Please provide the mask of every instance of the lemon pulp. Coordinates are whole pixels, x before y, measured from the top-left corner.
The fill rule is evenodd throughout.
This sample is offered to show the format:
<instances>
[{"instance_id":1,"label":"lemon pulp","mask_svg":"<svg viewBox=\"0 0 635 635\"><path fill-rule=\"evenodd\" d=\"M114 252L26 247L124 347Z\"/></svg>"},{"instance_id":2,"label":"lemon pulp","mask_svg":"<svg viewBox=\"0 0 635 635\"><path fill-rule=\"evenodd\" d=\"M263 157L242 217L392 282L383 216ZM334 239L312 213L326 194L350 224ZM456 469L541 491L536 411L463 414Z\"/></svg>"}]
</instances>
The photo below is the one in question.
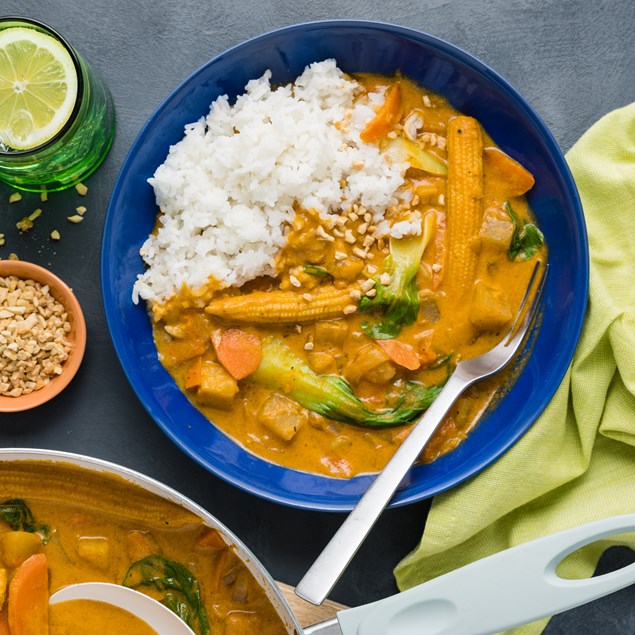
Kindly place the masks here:
<instances>
[{"instance_id":1,"label":"lemon pulp","mask_svg":"<svg viewBox=\"0 0 635 635\"><path fill-rule=\"evenodd\" d=\"M63 44L48 34L27 27L10 27L0 32L0 149L27 150L40 146L55 136L64 126L73 112L78 90L77 74L72 57Z\"/></svg>"}]
</instances>

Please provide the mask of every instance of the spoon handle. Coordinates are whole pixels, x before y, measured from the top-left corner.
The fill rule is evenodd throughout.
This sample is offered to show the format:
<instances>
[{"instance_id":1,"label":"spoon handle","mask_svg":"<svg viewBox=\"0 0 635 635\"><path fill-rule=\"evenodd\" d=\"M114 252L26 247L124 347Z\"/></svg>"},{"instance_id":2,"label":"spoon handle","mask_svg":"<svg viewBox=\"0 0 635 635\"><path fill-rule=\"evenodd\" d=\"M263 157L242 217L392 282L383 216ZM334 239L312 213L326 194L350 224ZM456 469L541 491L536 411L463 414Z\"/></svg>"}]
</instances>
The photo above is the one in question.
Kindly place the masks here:
<instances>
[{"instance_id":1,"label":"spoon handle","mask_svg":"<svg viewBox=\"0 0 635 635\"><path fill-rule=\"evenodd\" d=\"M629 586L635 582L635 563L604 575L585 579L564 579L556 573L557 566L570 554L595 541L635 530L635 513L603 519L528 542L477 561L411 589L377 602L339 612L337 618L342 635L383 635L387 633L420 633L423 624L426 632L442 635L490 635L568 610Z\"/></svg>"},{"instance_id":2,"label":"spoon handle","mask_svg":"<svg viewBox=\"0 0 635 635\"><path fill-rule=\"evenodd\" d=\"M455 373L450 378L430 407L413 427L409 435L399 448L393 457L376 478L297 586L294 592L300 597L316 605L320 605L325 599L339 579L380 515L389 502L410 468L416 460L434 432L455 401L467 387L468 383Z\"/></svg>"}]
</instances>

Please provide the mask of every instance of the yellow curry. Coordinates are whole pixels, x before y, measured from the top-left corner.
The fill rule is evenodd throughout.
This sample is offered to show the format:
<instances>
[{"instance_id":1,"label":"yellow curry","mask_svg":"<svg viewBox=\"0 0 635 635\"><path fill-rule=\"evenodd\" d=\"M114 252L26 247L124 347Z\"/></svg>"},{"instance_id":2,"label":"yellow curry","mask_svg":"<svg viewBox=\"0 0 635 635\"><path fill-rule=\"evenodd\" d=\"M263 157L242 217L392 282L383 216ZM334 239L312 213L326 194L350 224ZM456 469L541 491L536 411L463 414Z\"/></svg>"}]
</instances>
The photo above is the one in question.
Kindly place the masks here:
<instances>
[{"instance_id":1,"label":"yellow curry","mask_svg":"<svg viewBox=\"0 0 635 635\"><path fill-rule=\"evenodd\" d=\"M265 635L283 635L288 631L264 591L247 567L216 529L207 527L199 517L188 511L115 476L100 474L67 464L24 461L3 465L0 477L0 635L65 635L99 633L134 633L138 635L152 635L153 630L125 611L98 602L86 601L63 602L49 607L49 595L67 585L82 582L105 582L121 584L150 595L179 614L198 635L259 633Z\"/></svg>"},{"instance_id":2,"label":"yellow curry","mask_svg":"<svg viewBox=\"0 0 635 635\"><path fill-rule=\"evenodd\" d=\"M458 361L492 349L509 327L528 283L536 259L546 259L546 248L524 196L534 183L532 174L496 146L475 119L460 114L444 99L402 77L356 76L366 92L384 91L385 99L360 136L364 142L376 144L394 160L410 163L396 203L386 211L387 228L373 225L373 217L362 205L343 202L339 214L321 215L314 210L297 208L287 234L287 243L277 258L277 277L258 278L238 288L222 288L212 280L204 289L183 289L167 302L152 304L153 329L160 360L189 399L209 420L246 449L266 460L300 470L342 478L381 469L408 433L410 422L430 404ZM458 446L468 433L505 379L500 378L483 383L460 400L424 452L423 460L431 461Z\"/></svg>"}]
</instances>

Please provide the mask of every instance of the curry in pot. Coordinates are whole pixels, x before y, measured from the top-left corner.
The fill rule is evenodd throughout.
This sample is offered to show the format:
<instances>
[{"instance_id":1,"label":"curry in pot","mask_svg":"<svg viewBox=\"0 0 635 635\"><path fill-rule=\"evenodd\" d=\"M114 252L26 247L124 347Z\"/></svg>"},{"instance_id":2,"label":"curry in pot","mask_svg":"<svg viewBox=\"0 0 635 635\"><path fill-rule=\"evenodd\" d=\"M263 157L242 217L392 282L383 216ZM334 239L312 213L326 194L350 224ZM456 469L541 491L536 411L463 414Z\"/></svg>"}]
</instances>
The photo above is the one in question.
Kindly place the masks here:
<instances>
[{"instance_id":1,"label":"curry in pot","mask_svg":"<svg viewBox=\"0 0 635 635\"><path fill-rule=\"evenodd\" d=\"M184 287L167 302L152 303L153 332L160 360L184 393L209 420L246 449L271 462L309 472L344 478L381 469L408 434L411 422L430 404L459 360L481 354L494 346L506 332L525 292L536 259L546 260L546 249L525 197L535 181L526 169L498 148L476 119L460 114L445 100L404 77L356 76L365 93L383 91L384 99L360 136L365 143L375 144L396 161L407 161L409 165L395 204L388 209L381 228L363 206L343 202L338 214L326 217L311 209L297 208L287 231L287 243L277 257L277 277L262 277L235 288L224 288L212 279L202 290ZM448 416L421 457L429 462L459 446L506 380L502 376L471 389Z\"/></svg>"},{"instance_id":2,"label":"curry in pot","mask_svg":"<svg viewBox=\"0 0 635 635\"><path fill-rule=\"evenodd\" d=\"M262 588L246 565L216 529L209 527L195 514L120 478L76 467L69 464L22 461L2 464L0 482L0 635L86 635L101 633L134 633L138 635L151 635L154 631L127 612L98 602L82 601L63 602L49 607L49 596L66 585L83 582L107 582L125 585L147 594L165 604L183 618L197 635L260 633L264 635L281 635L289 632Z\"/></svg>"}]
</instances>

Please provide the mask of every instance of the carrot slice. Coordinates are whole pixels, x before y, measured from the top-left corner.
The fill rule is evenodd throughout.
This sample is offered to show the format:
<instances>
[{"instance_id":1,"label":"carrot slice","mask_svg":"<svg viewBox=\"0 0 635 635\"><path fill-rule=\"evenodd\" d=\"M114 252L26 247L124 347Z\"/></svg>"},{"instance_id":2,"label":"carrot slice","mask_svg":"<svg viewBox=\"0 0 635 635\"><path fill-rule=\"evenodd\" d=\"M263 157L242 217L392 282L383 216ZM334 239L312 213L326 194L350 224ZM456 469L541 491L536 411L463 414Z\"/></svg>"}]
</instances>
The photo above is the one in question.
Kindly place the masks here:
<instances>
[{"instance_id":1,"label":"carrot slice","mask_svg":"<svg viewBox=\"0 0 635 635\"><path fill-rule=\"evenodd\" d=\"M518 162L499 149L494 147L486 147L483 151L486 171L489 168L503 179L509 196L520 196L524 194L532 188L535 182L533 175Z\"/></svg>"},{"instance_id":2,"label":"carrot slice","mask_svg":"<svg viewBox=\"0 0 635 635\"><path fill-rule=\"evenodd\" d=\"M202 366L203 362L202 357L198 356L193 362L188 369L185 375L184 380L184 386L186 390L194 389L199 387L201 383L201 376Z\"/></svg>"},{"instance_id":3,"label":"carrot slice","mask_svg":"<svg viewBox=\"0 0 635 635\"><path fill-rule=\"evenodd\" d=\"M408 344L395 339L388 339L386 340L376 340L376 344L380 346L389 357L393 361L397 364L404 367L409 370L417 370L420 366L420 360L414 348Z\"/></svg>"},{"instance_id":4,"label":"carrot slice","mask_svg":"<svg viewBox=\"0 0 635 635\"><path fill-rule=\"evenodd\" d=\"M3 614L0 614L0 635L11 635L7 619L7 616Z\"/></svg>"},{"instance_id":5,"label":"carrot slice","mask_svg":"<svg viewBox=\"0 0 635 635\"><path fill-rule=\"evenodd\" d=\"M260 338L254 334L237 329L229 329L222 331L213 331L211 340L219 362L236 381L242 379L257 370L262 360L262 350Z\"/></svg>"},{"instance_id":6,"label":"carrot slice","mask_svg":"<svg viewBox=\"0 0 635 635\"><path fill-rule=\"evenodd\" d=\"M9 586L8 607L8 621L11 635L48 635L49 631L48 608L49 597L48 588L48 569L46 556L42 554L35 554L23 562L17 570Z\"/></svg>"},{"instance_id":7,"label":"carrot slice","mask_svg":"<svg viewBox=\"0 0 635 635\"><path fill-rule=\"evenodd\" d=\"M398 121L401 113L401 85L397 82L388 88L385 100L374 118L369 121L360 135L361 140L367 143L376 143L386 136L393 128Z\"/></svg>"}]
</instances>

